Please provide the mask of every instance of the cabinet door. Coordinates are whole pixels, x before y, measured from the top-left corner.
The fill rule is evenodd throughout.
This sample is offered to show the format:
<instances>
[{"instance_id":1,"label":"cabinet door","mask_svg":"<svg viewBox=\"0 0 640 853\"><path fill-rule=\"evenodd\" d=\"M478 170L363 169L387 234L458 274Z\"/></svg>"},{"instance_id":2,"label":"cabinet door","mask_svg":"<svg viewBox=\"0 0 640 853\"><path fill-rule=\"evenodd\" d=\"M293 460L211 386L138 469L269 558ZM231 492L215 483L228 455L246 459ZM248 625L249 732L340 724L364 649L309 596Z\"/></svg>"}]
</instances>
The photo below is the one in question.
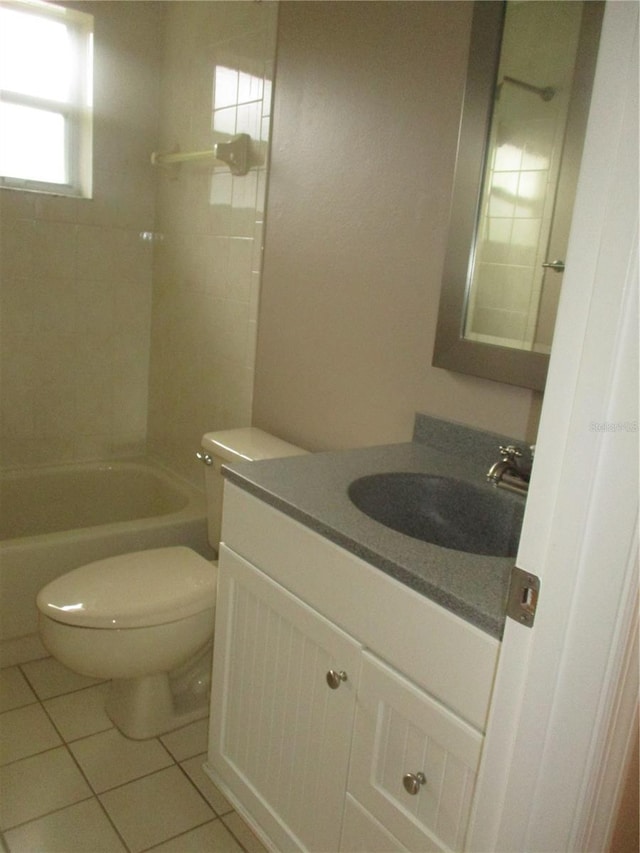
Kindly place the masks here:
<instances>
[{"instance_id":1,"label":"cabinet door","mask_svg":"<svg viewBox=\"0 0 640 853\"><path fill-rule=\"evenodd\" d=\"M209 764L232 796L257 823L279 850L303 849L323 851L337 850L340 836L361 649L356 641L223 545L220 558L214 658ZM327 672L345 673L346 681L336 677L333 688L328 685Z\"/></svg>"},{"instance_id":2,"label":"cabinet door","mask_svg":"<svg viewBox=\"0 0 640 853\"><path fill-rule=\"evenodd\" d=\"M345 853L408 853L407 849L395 838L348 793L346 797L340 852Z\"/></svg>"},{"instance_id":3,"label":"cabinet door","mask_svg":"<svg viewBox=\"0 0 640 853\"><path fill-rule=\"evenodd\" d=\"M364 652L357 708L348 791L403 844L412 851L462 850L482 743L482 735L424 692L369 653ZM404 776L413 773L414 790L410 793L404 786Z\"/></svg>"}]
</instances>

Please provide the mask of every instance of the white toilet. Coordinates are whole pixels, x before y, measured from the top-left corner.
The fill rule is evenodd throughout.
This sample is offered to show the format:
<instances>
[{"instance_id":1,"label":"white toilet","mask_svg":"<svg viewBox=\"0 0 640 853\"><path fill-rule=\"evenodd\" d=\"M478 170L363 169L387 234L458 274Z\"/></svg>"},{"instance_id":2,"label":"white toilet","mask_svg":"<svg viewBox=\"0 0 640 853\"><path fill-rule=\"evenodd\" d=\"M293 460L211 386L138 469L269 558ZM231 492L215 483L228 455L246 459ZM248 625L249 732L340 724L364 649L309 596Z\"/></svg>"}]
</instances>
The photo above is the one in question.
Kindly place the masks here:
<instances>
[{"instance_id":1,"label":"white toilet","mask_svg":"<svg viewBox=\"0 0 640 853\"><path fill-rule=\"evenodd\" d=\"M37 596L40 635L46 648L57 660L78 673L112 681L105 709L116 726L127 736L140 740L166 732L207 715L216 594L217 566L187 547L176 546L123 554L81 566L47 584ZM205 476L209 541L217 552L220 540L223 479L220 470L222 463L300 455L305 451L253 427L204 434L200 458L206 463Z\"/></svg>"}]
</instances>

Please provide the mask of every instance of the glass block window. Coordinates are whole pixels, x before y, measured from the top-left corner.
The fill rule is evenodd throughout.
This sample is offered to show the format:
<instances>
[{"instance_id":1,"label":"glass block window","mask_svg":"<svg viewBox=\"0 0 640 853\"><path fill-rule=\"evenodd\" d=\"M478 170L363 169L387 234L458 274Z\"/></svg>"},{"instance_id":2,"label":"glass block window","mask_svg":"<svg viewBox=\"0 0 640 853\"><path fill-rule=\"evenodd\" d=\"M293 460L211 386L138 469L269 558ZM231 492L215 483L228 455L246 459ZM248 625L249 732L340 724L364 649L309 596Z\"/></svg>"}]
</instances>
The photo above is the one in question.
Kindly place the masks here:
<instances>
[{"instance_id":1,"label":"glass block window","mask_svg":"<svg viewBox=\"0 0 640 853\"><path fill-rule=\"evenodd\" d=\"M0 0L0 186L68 195L91 197L93 15L34 0Z\"/></svg>"}]
</instances>

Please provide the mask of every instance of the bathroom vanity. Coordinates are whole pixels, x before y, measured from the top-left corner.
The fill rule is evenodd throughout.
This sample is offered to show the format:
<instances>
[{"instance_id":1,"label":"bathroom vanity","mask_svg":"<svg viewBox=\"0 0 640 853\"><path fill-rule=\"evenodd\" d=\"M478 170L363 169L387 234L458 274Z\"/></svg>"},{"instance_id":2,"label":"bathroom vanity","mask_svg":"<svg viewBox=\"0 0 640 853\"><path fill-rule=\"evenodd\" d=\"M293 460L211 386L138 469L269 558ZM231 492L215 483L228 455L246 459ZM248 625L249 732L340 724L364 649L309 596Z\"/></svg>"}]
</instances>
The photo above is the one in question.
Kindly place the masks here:
<instances>
[{"instance_id":1,"label":"bathroom vanity","mask_svg":"<svg viewBox=\"0 0 640 853\"><path fill-rule=\"evenodd\" d=\"M205 769L267 844L277 850L315 850L320 851L459 850L463 848L499 649L512 556L481 556L438 547L391 530L363 514L348 498L348 484L367 473L385 471L428 471L473 481L486 475L485 460L456 459L449 454L417 443L234 465L227 472L219 572L209 756Z\"/></svg>"}]
</instances>

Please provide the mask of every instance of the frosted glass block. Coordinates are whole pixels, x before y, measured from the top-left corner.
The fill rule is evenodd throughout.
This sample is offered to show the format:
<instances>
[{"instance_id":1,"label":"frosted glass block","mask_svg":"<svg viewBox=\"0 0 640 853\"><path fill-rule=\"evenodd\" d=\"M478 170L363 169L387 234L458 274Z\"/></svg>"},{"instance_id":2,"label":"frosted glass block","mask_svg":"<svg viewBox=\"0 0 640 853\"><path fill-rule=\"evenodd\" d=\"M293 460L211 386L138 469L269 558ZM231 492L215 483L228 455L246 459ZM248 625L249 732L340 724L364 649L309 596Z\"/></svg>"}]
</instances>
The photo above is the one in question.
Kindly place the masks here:
<instances>
[{"instance_id":1,"label":"frosted glass block","mask_svg":"<svg viewBox=\"0 0 640 853\"><path fill-rule=\"evenodd\" d=\"M65 154L66 121L61 114L10 103L0 103L0 124L2 131L0 138L0 172L4 177L19 178L28 178L32 180L61 184L68 183Z\"/></svg>"}]
</instances>

